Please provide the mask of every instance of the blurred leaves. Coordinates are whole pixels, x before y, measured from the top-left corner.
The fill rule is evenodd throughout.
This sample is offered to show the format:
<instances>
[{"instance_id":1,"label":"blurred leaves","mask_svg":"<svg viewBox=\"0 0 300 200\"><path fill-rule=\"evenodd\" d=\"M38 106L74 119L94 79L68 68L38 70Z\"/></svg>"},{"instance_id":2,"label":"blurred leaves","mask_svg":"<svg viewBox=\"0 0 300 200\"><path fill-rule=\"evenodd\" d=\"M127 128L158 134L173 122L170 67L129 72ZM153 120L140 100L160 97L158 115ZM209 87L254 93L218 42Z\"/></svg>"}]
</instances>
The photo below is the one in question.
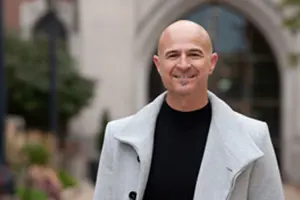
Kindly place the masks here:
<instances>
[{"instance_id":1,"label":"blurred leaves","mask_svg":"<svg viewBox=\"0 0 300 200\"><path fill-rule=\"evenodd\" d=\"M281 5L284 6L298 6L300 1L298 0L282 0Z\"/></svg>"},{"instance_id":2,"label":"blurred leaves","mask_svg":"<svg viewBox=\"0 0 300 200\"><path fill-rule=\"evenodd\" d=\"M298 66L300 55L295 53L290 53L288 57L289 65L292 66Z\"/></svg>"},{"instance_id":3,"label":"blurred leaves","mask_svg":"<svg viewBox=\"0 0 300 200\"><path fill-rule=\"evenodd\" d=\"M293 13L292 15L285 18L283 22L284 25L293 32L297 32L300 28L300 0L282 0L279 6L283 9L285 9L285 8L289 9L293 8Z\"/></svg>"},{"instance_id":4,"label":"blurred leaves","mask_svg":"<svg viewBox=\"0 0 300 200\"><path fill-rule=\"evenodd\" d=\"M8 34L5 39L5 57L7 78L6 79L8 91L8 112L11 114L16 114L24 117L29 128L36 128L48 131L49 102L50 74L49 61L48 44L47 40L40 39L33 41L22 40L17 36L12 34ZM63 48L58 48L57 52L58 62L58 76L57 80L58 106L58 113L61 126L65 126L71 118L79 113L81 109L88 105L94 94L94 81L86 78L81 75L79 70L75 66L71 57Z\"/></svg>"},{"instance_id":5,"label":"blurred leaves","mask_svg":"<svg viewBox=\"0 0 300 200\"><path fill-rule=\"evenodd\" d=\"M18 188L17 193L17 197L21 200L46 200L48 199L47 194L43 191L39 189L33 188Z\"/></svg>"},{"instance_id":6,"label":"blurred leaves","mask_svg":"<svg viewBox=\"0 0 300 200\"><path fill-rule=\"evenodd\" d=\"M289 28L292 32L297 32L295 31L299 30L300 26L300 12L298 13L296 13L298 14L291 17L286 18L283 23L284 23L285 26Z\"/></svg>"},{"instance_id":7,"label":"blurred leaves","mask_svg":"<svg viewBox=\"0 0 300 200\"><path fill-rule=\"evenodd\" d=\"M292 34L297 34L300 28L300 0L281 0L279 6L284 14L286 10L289 15L284 17L283 21L283 25L290 30ZM295 67L299 65L300 54L295 52L291 52L288 56L288 61L290 66Z\"/></svg>"},{"instance_id":8,"label":"blurred leaves","mask_svg":"<svg viewBox=\"0 0 300 200\"><path fill-rule=\"evenodd\" d=\"M75 185L79 185L78 184L77 180L66 171L65 170L61 170L57 173L59 180L60 180L63 187L63 189L71 188L77 186Z\"/></svg>"},{"instance_id":9,"label":"blurred leaves","mask_svg":"<svg viewBox=\"0 0 300 200\"><path fill-rule=\"evenodd\" d=\"M46 148L42 144L38 143L29 143L24 146L22 150L26 157L27 162L31 165L47 165L49 161L50 157L50 154Z\"/></svg>"}]
</instances>

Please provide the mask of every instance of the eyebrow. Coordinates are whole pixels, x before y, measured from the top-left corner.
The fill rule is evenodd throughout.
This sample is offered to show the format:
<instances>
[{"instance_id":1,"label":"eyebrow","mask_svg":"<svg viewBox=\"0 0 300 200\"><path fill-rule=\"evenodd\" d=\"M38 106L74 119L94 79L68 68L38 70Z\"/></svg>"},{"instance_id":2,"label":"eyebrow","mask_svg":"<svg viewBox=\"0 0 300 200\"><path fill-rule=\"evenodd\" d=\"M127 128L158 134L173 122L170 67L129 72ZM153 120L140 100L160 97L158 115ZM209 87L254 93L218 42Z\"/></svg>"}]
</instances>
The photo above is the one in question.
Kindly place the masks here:
<instances>
[{"instance_id":1,"label":"eyebrow","mask_svg":"<svg viewBox=\"0 0 300 200\"><path fill-rule=\"evenodd\" d=\"M164 56L170 56L168 55L175 53L173 54L180 52L177 50L167 50L169 51L165 52Z\"/></svg>"},{"instance_id":2,"label":"eyebrow","mask_svg":"<svg viewBox=\"0 0 300 200\"><path fill-rule=\"evenodd\" d=\"M197 48L194 48L187 51L194 53L198 53L203 54L203 51L202 50Z\"/></svg>"},{"instance_id":3,"label":"eyebrow","mask_svg":"<svg viewBox=\"0 0 300 200\"><path fill-rule=\"evenodd\" d=\"M191 48L193 49L189 49L188 52L191 53L198 53L202 55L203 55L203 51L201 49L195 48ZM175 54L179 52L179 50L169 50L163 55L165 56L169 56L169 55L174 53Z\"/></svg>"}]
</instances>

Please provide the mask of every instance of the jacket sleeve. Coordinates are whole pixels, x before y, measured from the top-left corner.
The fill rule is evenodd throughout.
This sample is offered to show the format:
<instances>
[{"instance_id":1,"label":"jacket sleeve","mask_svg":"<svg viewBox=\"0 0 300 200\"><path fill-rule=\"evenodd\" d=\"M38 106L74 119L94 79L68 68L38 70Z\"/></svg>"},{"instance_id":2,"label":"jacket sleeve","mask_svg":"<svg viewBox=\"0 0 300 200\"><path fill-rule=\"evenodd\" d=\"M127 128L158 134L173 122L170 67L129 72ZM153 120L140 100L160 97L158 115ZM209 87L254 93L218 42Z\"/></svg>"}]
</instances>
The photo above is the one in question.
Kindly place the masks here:
<instances>
[{"instance_id":1,"label":"jacket sleeve","mask_svg":"<svg viewBox=\"0 0 300 200\"><path fill-rule=\"evenodd\" d=\"M113 165L113 151L111 142L111 130L110 132L111 126L109 122L106 127L103 145L99 161L96 183L95 185L94 200L112 200L112 181L111 174L114 172L112 171Z\"/></svg>"},{"instance_id":2,"label":"jacket sleeve","mask_svg":"<svg viewBox=\"0 0 300 200\"><path fill-rule=\"evenodd\" d=\"M257 160L253 167L250 178L250 181L248 191L248 200L284 200L284 195L282 182L276 158L274 149L271 140L268 126L265 122L262 129L263 136L260 142L260 149L264 152L264 156Z\"/></svg>"}]
</instances>

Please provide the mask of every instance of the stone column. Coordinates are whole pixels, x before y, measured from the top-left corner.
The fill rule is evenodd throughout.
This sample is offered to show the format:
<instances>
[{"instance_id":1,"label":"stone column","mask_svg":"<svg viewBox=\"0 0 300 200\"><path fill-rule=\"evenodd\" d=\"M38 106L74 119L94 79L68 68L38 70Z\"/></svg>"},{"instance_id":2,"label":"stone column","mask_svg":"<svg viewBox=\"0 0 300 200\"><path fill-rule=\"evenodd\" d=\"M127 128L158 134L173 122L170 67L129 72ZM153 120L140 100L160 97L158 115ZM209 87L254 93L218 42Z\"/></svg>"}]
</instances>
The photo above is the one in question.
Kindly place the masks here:
<instances>
[{"instance_id":1,"label":"stone column","mask_svg":"<svg viewBox=\"0 0 300 200\"><path fill-rule=\"evenodd\" d=\"M291 151L290 157L291 171L292 175L290 179L291 179L291 182L300 186L300 170L299 172L300 166L300 108L299 104L300 100L300 57L298 57L297 65L295 66L297 73L297 77L294 84L295 84L296 89L297 93L296 94L296 98L292 106L295 110L295 118L293 119L295 124L295 130L292 138L290 147L289 147ZM300 34L298 33L293 40L294 44L295 45L291 45L291 49L293 49L293 53L299 56L300 56Z\"/></svg>"},{"instance_id":2,"label":"stone column","mask_svg":"<svg viewBox=\"0 0 300 200\"><path fill-rule=\"evenodd\" d=\"M81 0L79 4L80 12L80 35L80 52L77 54L80 55L79 61L82 72L96 80L96 95L92 103L74 123L75 129L85 134L95 134L98 129L102 109L109 109L112 118L119 118L131 114L133 110L135 102L133 85L135 84L132 80L135 75L133 63L134 55L135 20L134 16L135 12L133 0L121 1L123 0L100 1L102 0L91 0L85 1Z\"/></svg>"},{"instance_id":3,"label":"stone column","mask_svg":"<svg viewBox=\"0 0 300 200\"><path fill-rule=\"evenodd\" d=\"M111 120L129 115L134 111L135 100L134 89L134 84L138 84L133 79L136 74L134 70L135 67L133 62L135 53L135 7L134 0L125 0L127 1L117 0L106 1L98 0L79 0L79 23L78 44L76 53L79 66L83 74L96 80L95 96L91 104L71 123L71 131L73 135L77 135L86 138L96 138L99 130L102 124L100 124L103 110L108 109ZM86 165L76 166L77 174L85 174L86 170ZM96 142L92 142L91 146L95 146ZM91 159L92 155L87 155ZM83 162L77 159L77 162Z\"/></svg>"}]
</instances>

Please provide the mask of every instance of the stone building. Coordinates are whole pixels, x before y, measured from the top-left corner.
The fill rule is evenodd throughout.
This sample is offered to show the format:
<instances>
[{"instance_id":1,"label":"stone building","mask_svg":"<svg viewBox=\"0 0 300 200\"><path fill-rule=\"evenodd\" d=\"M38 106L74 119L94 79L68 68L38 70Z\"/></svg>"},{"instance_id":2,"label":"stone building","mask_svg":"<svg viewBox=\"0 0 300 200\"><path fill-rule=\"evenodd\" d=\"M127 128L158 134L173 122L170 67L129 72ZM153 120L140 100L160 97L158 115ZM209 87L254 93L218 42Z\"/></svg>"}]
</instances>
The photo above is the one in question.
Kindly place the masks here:
<instances>
[{"instance_id":1,"label":"stone building","mask_svg":"<svg viewBox=\"0 0 300 200\"><path fill-rule=\"evenodd\" d=\"M98 80L96 96L92 104L85 109L71 124L71 134L93 138L100 127L99 118L103 109L108 109L113 119L119 118L134 113L164 90L152 62L152 57L155 52L158 38L162 30L169 24L178 19L190 19L205 26L212 36L215 50L220 54L220 60L216 70L210 81L210 89L225 100L235 109L249 116L253 116L268 122L283 177L288 182L300 184L300 111L299 103L300 97L300 63L290 63L290 54L300 52L300 35L291 33L282 26L282 16L277 7L277 0L216 0L212 1L196 0L142 0L138 1L130 0L125 1L115 0L108 1L90 0L59 0L57 7L59 11L57 23L67 42L83 73ZM30 37L40 21L45 15L45 0L23 0L20 4L18 19L19 26L24 37Z\"/></svg>"}]
</instances>

